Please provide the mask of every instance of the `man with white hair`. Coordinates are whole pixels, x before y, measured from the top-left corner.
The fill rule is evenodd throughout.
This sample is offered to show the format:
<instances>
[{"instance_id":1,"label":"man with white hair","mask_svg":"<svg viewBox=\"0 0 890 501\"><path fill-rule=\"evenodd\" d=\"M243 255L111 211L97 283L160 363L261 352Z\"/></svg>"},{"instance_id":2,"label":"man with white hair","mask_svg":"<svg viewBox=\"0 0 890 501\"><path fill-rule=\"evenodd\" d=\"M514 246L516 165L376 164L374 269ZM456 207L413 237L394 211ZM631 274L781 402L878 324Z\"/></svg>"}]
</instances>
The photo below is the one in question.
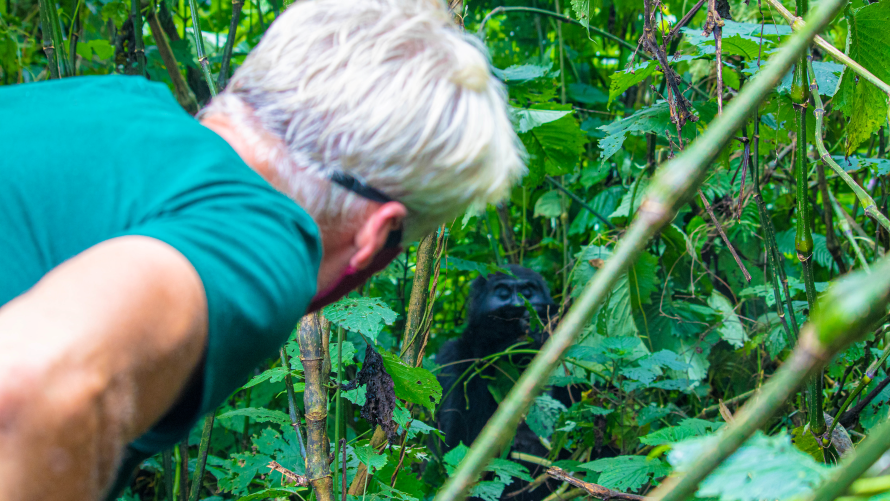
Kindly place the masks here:
<instances>
[{"instance_id":1,"label":"man with white hair","mask_svg":"<svg viewBox=\"0 0 890 501\"><path fill-rule=\"evenodd\" d=\"M0 88L0 139L4 153L0 175L0 398L0 500L96 500L106 493L124 456L151 455L181 440L200 417L216 408L261 361L275 355L301 316L338 299L396 256L401 243L414 240L473 205L498 201L522 174L521 150L508 118L502 86L491 77L484 53L454 28L443 6L422 0L304 0L285 11L236 72L229 85L200 115L200 124L182 111L165 87L137 77L87 77Z\"/></svg>"}]
</instances>

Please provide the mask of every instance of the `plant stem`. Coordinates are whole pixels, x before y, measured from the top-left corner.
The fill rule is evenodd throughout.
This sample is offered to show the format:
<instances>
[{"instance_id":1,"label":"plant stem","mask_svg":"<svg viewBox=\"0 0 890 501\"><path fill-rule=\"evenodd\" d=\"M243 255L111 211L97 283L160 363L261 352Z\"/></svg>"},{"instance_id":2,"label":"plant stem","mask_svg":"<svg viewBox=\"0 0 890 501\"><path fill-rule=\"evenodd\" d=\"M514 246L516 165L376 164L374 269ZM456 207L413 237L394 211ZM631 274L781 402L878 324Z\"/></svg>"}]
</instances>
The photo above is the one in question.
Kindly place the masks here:
<instances>
[{"instance_id":1,"label":"plant stem","mask_svg":"<svg viewBox=\"0 0 890 501\"><path fill-rule=\"evenodd\" d=\"M327 388L326 384L329 380L329 373L324 370L326 366L326 355L322 339L328 329L322 325L323 319L319 313L313 313L303 317L298 330L298 336L300 347L300 358L304 368L305 380L304 400L307 434L307 447L306 474L318 501L333 501L333 480L331 476L329 460L330 446L327 436Z\"/></svg>"},{"instance_id":2,"label":"plant stem","mask_svg":"<svg viewBox=\"0 0 890 501\"><path fill-rule=\"evenodd\" d=\"M196 46L196 52L198 57L198 61L201 67L204 77L212 96L217 96L217 87L213 81L205 51L203 39L203 33L200 27L199 12L197 7L196 0L189 0L189 10L190 8L194 38Z\"/></svg>"},{"instance_id":3,"label":"plant stem","mask_svg":"<svg viewBox=\"0 0 890 501\"><path fill-rule=\"evenodd\" d=\"M294 387L291 375L288 371L284 378L288 399L289 416L291 420L299 446L299 450L301 458L305 464L307 454L304 441L301 430L301 419L299 415L299 411L296 405L296 400ZM279 352L282 363L286 370L290 371L290 366L287 354L284 348L280 348Z\"/></svg>"},{"instance_id":4,"label":"plant stem","mask_svg":"<svg viewBox=\"0 0 890 501\"><path fill-rule=\"evenodd\" d=\"M868 263L852 232L852 230L845 216L842 212L832 192L830 190L828 193L832 208L836 215L838 220L838 224L843 234L852 248L864 270L868 273L870 273L870 268Z\"/></svg>"},{"instance_id":5,"label":"plant stem","mask_svg":"<svg viewBox=\"0 0 890 501\"><path fill-rule=\"evenodd\" d=\"M403 338L400 358L410 366L415 367L419 350L418 335L422 332L423 322L429 297L429 286L435 262L435 255L437 239L435 232L423 238L418 245L416 256L416 264Z\"/></svg>"},{"instance_id":6,"label":"plant stem","mask_svg":"<svg viewBox=\"0 0 890 501\"><path fill-rule=\"evenodd\" d=\"M205 419L202 431L202 436L199 448L195 470L192 480L191 490L189 494L189 501L197 501L202 485L212 432L215 416L215 412L207 415Z\"/></svg>"},{"instance_id":7,"label":"plant stem","mask_svg":"<svg viewBox=\"0 0 890 501\"><path fill-rule=\"evenodd\" d=\"M138 73L144 77L146 75L145 62L145 52L143 36L143 19L140 10L140 0L131 0L131 20L133 27L135 45L134 52L136 59Z\"/></svg>"},{"instance_id":8,"label":"plant stem","mask_svg":"<svg viewBox=\"0 0 890 501\"><path fill-rule=\"evenodd\" d=\"M842 415L853 401L868 385L872 381L876 375L878 370L890 355L890 344L884 350L881 357L870 364L865 373L861 378L854 391L849 395L836 414L832 424L822 439L824 446L827 439L830 444L830 438L833 431L837 425Z\"/></svg>"},{"instance_id":9,"label":"plant stem","mask_svg":"<svg viewBox=\"0 0 890 501\"><path fill-rule=\"evenodd\" d=\"M857 446L853 454L843 459L839 467L833 471L831 476L812 494L807 501L831 501L843 494L851 484L855 481L890 448L890 420L886 420L871 431L863 442Z\"/></svg>"},{"instance_id":10,"label":"plant stem","mask_svg":"<svg viewBox=\"0 0 890 501\"><path fill-rule=\"evenodd\" d=\"M343 468L345 474L346 464L338 465L340 448L342 401L341 393L342 375L342 346L344 339L345 328L338 326L337 368L337 372L335 402L335 444L333 471L335 479L338 466ZM338 483L333 481L334 499L337 498ZM343 432L345 435L345 428Z\"/></svg>"},{"instance_id":11,"label":"plant stem","mask_svg":"<svg viewBox=\"0 0 890 501\"><path fill-rule=\"evenodd\" d=\"M166 34L162 28L159 19L152 3L147 18L151 32L161 57L167 70L169 76L173 84L175 97L180 105L189 113L193 115L197 113L198 107L195 96L189 88L179 69L178 63L173 52Z\"/></svg>"},{"instance_id":12,"label":"plant stem","mask_svg":"<svg viewBox=\"0 0 890 501\"><path fill-rule=\"evenodd\" d=\"M819 35L814 37L814 43L839 62L845 65L864 78L875 85L884 92L890 95L890 85L884 82L831 44ZM765 0L775 7L795 31L802 29L804 24L802 19L794 15L783 6L779 0Z\"/></svg>"},{"instance_id":13,"label":"plant stem","mask_svg":"<svg viewBox=\"0 0 890 501\"><path fill-rule=\"evenodd\" d=\"M815 142L820 155L820 159L830 167L854 192L859 202L863 207L865 214L871 217L886 230L890 233L890 221L881 213L872 197L843 169L839 166L831 156L825 146L822 136L822 131L825 112L821 97L817 91L812 93L816 108L814 112L816 119ZM812 61L808 61L809 71L812 76L811 87L815 85L815 73L812 67Z\"/></svg>"},{"instance_id":14,"label":"plant stem","mask_svg":"<svg viewBox=\"0 0 890 501\"><path fill-rule=\"evenodd\" d=\"M46 56L51 79L60 79L62 74L56 52L56 48L60 42L55 40L50 14L50 10L55 7L50 0L39 0L39 10L43 49Z\"/></svg>"},{"instance_id":15,"label":"plant stem","mask_svg":"<svg viewBox=\"0 0 890 501\"><path fill-rule=\"evenodd\" d=\"M189 459L188 450L188 440L187 438L178 444L179 460L179 490L178 492L180 501L187 501L188 493L188 463Z\"/></svg>"},{"instance_id":16,"label":"plant stem","mask_svg":"<svg viewBox=\"0 0 890 501\"><path fill-rule=\"evenodd\" d=\"M174 479L175 475L173 471L173 453L172 449L165 449L162 454L165 488L167 501L174 501Z\"/></svg>"},{"instance_id":17,"label":"plant stem","mask_svg":"<svg viewBox=\"0 0 890 501\"><path fill-rule=\"evenodd\" d=\"M567 195L589 212L603 222L609 229L615 229L615 225L606 218L598 213L588 204L578 196L567 189L550 175L545 175L546 179L558 189Z\"/></svg>"},{"instance_id":18,"label":"plant stem","mask_svg":"<svg viewBox=\"0 0 890 501\"><path fill-rule=\"evenodd\" d=\"M232 56L233 49L237 33L237 29L240 18L240 14L245 0L232 0L232 14L228 34L224 48L220 72L218 76L218 89L224 89L227 84L230 63Z\"/></svg>"},{"instance_id":19,"label":"plant stem","mask_svg":"<svg viewBox=\"0 0 890 501\"><path fill-rule=\"evenodd\" d=\"M623 239L618 243L613 254L585 287L575 303L500 405L442 489L436 494L435 501L448 501L461 499L495 453L504 447L533 399L539 394L548 377L557 366L563 353L572 345L619 277L623 275L652 236L673 218L679 208L688 201L703 180L709 165L747 120L751 110L756 108L778 83L793 63L806 48L814 34L824 27L841 7L843 0L822 0L808 25L790 38L771 60L739 93L726 107L723 114L711 123L702 135L685 150L656 172L649 187L647 196ZM718 465L714 464L701 477Z\"/></svg>"}]
</instances>

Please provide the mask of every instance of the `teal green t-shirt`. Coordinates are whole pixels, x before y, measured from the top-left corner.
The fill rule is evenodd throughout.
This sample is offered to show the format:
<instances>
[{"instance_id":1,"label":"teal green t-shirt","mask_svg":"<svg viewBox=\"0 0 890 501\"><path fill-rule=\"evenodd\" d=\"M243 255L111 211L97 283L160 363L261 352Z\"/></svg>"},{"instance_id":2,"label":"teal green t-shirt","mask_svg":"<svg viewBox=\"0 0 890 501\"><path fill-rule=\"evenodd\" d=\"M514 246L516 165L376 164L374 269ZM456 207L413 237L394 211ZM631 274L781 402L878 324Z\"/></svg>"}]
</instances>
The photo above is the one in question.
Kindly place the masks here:
<instances>
[{"instance_id":1,"label":"teal green t-shirt","mask_svg":"<svg viewBox=\"0 0 890 501\"><path fill-rule=\"evenodd\" d=\"M163 241L181 252L197 270L206 292L209 315L209 335L201 380L158 425L131 445L140 452L153 454L179 441L201 415L214 410L228 395L244 383L253 367L276 354L304 313L314 293L321 252L318 228L306 212L249 168L226 142L182 110L165 86L138 77L106 76L75 78L0 88L0 306L25 292L56 266L99 242L125 235L143 235Z\"/></svg>"}]
</instances>

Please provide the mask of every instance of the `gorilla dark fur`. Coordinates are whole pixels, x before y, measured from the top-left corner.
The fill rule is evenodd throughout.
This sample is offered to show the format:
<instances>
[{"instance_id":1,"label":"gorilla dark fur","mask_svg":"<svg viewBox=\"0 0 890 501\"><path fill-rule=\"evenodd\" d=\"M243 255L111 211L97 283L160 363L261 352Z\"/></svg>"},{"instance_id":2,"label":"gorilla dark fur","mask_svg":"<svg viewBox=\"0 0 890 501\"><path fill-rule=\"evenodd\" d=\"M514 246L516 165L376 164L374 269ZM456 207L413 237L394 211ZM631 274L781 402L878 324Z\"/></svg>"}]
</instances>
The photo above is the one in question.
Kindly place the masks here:
<instances>
[{"instance_id":1,"label":"gorilla dark fur","mask_svg":"<svg viewBox=\"0 0 890 501\"><path fill-rule=\"evenodd\" d=\"M468 321L461 338L449 342L441 347L436 357L437 365L455 364L443 368L438 379L446 396L441 404L438 415L438 427L445 435L442 453L447 452L462 442L469 447L498 406L488 386L498 373L497 367L489 367L480 374L459 378L473 365L475 360L500 352L515 344L531 337L533 348L540 348L546 334L539 329L535 331L530 328L530 315L525 306L524 298L533 306L544 324L554 317L558 306L552 300L547 284L538 273L517 265L508 265L513 276L501 273L477 278L471 285L468 303ZM549 453L523 421L518 429L511 450L543 457ZM520 501L543 499L551 491L545 486L509 499ZM515 482L505 489L505 496L519 488ZM524 463L534 474L536 466Z\"/></svg>"}]
</instances>

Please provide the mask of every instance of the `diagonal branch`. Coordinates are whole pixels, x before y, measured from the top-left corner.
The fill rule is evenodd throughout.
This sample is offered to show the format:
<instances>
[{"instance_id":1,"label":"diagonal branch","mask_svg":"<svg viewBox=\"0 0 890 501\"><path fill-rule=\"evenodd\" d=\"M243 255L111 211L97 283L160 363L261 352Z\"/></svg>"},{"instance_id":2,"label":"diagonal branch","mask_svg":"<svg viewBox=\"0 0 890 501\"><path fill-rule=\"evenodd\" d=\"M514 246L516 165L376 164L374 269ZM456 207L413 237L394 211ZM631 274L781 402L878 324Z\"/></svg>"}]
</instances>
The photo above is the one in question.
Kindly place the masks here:
<instances>
[{"instance_id":1,"label":"diagonal branch","mask_svg":"<svg viewBox=\"0 0 890 501\"><path fill-rule=\"evenodd\" d=\"M611 499L615 499L627 501L642 501L646 498L642 496L616 491L597 484L585 482L574 477L564 470L558 467L551 467L546 471L550 476L554 478L568 483L584 490L591 496L606 501Z\"/></svg>"}]
</instances>

